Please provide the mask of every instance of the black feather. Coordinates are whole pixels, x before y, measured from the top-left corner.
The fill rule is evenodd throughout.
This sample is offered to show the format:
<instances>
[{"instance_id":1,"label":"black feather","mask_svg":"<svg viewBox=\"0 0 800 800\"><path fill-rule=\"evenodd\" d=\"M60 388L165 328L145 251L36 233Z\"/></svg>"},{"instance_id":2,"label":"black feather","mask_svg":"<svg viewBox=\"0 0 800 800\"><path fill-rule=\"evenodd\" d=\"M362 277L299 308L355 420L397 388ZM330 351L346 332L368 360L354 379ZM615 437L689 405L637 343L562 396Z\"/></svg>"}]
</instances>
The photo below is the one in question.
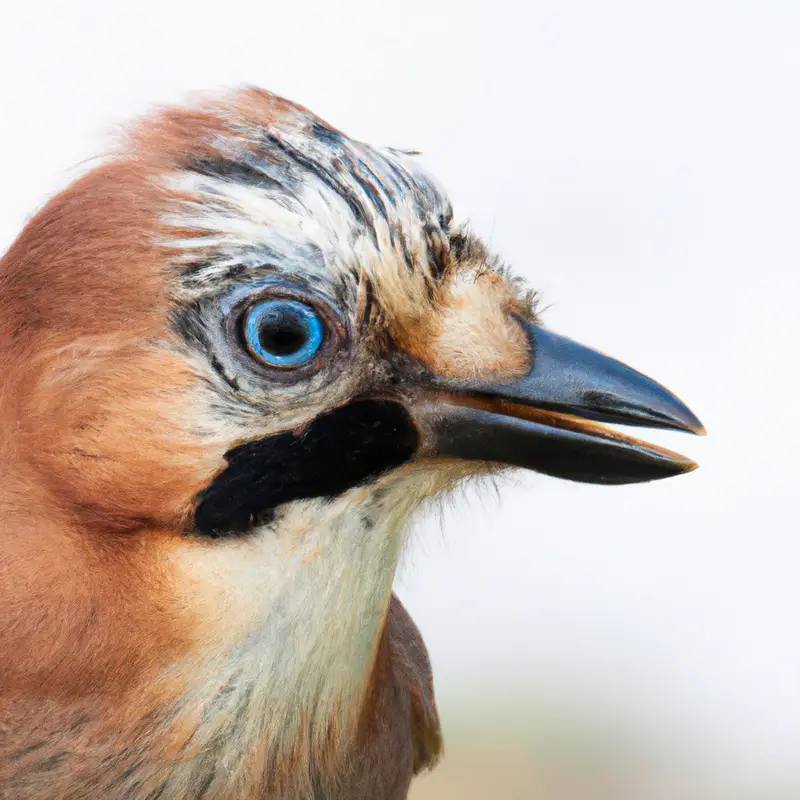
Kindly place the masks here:
<instances>
[{"instance_id":1,"label":"black feather","mask_svg":"<svg viewBox=\"0 0 800 800\"><path fill-rule=\"evenodd\" d=\"M288 431L238 446L226 454L227 466L200 495L194 519L197 534L215 537L246 532L255 524L270 521L277 506L296 500L318 497L334 497L353 487L367 483L410 460L419 447L419 431L404 407L394 401L361 399L337 408L320 416L300 432Z\"/></svg>"}]
</instances>

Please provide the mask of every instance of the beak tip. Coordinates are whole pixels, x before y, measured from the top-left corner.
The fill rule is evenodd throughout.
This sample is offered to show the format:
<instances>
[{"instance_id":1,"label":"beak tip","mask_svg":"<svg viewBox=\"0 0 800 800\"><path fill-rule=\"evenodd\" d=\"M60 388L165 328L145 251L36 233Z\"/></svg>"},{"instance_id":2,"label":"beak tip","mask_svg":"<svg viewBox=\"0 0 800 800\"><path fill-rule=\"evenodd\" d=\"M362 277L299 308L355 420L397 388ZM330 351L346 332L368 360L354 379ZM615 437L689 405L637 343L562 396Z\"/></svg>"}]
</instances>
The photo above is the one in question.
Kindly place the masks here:
<instances>
[{"instance_id":1,"label":"beak tip","mask_svg":"<svg viewBox=\"0 0 800 800\"><path fill-rule=\"evenodd\" d=\"M707 436L707 430L700 420L686 405L674 397L677 413L673 413L672 419L675 423L676 429L682 430L698 436Z\"/></svg>"},{"instance_id":2,"label":"beak tip","mask_svg":"<svg viewBox=\"0 0 800 800\"><path fill-rule=\"evenodd\" d=\"M687 420L685 430L694 435L703 437L707 435L707 429L697 417L692 414L690 419Z\"/></svg>"}]
</instances>

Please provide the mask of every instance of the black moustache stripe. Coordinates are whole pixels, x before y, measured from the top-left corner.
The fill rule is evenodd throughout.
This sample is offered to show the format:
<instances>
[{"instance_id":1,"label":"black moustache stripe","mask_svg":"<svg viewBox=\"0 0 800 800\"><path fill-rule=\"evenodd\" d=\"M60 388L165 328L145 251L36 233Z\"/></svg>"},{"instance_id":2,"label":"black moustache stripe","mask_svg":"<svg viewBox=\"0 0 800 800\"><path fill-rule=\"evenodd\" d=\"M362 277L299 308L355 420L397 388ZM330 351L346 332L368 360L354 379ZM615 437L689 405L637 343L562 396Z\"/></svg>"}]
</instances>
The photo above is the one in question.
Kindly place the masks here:
<instances>
[{"instance_id":1,"label":"black moustache stripe","mask_svg":"<svg viewBox=\"0 0 800 800\"><path fill-rule=\"evenodd\" d=\"M332 498L354 487L368 483L388 471L409 461L418 450L420 439L419 431L402 404L387 400L357 400L322 415L297 432L287 431L238 446L225 455L227 466L199 496L194 519L196 533L213 537L245 533L257 523L262 524L270 520L278 506L295 500L323 497Z\"/></svg>"}]
</instances>

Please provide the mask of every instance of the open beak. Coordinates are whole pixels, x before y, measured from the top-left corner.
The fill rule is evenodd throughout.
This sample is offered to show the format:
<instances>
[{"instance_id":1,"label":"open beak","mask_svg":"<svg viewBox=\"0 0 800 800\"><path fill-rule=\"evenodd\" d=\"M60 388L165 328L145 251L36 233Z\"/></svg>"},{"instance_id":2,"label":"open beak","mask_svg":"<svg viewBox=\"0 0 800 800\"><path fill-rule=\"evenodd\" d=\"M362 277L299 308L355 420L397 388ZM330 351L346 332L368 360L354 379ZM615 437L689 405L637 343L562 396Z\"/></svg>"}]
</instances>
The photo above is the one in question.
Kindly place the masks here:
<instances>
[{"instance_id":1,"label":"open beak","mask_svg":"<svg viewBox=\"0 0 800 800\"><path fill-rule=\"evenodd\" d=\"M416 377L423 391L412 411L423 433L423 455L498 462L580 482L607 484L623 484L661 479L694 470L698 465L685 457L606 428L602 422L685 431L701 435L706 432L698 419L678 398L661 385L620 362L537 325L522 322L531 345L532 366L523 378L506 383L488 383L447 379L429 373Z\"/></svg>"}]
</instances>

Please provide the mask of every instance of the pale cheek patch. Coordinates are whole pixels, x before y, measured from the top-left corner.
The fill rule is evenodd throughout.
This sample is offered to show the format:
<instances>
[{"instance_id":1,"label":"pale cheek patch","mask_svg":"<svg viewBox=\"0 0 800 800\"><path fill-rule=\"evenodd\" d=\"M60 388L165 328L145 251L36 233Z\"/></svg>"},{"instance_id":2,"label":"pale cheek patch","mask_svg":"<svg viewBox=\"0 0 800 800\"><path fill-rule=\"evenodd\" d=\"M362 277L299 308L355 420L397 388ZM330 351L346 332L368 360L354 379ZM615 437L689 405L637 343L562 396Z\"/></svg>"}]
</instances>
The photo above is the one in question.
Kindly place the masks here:
<instances>
[{"instance_id":1,"label":"pale cheek patch","mask_svg":"<svg viewBox=\"0 0 800 800\"><path fill-rule=\"evenodd\" d=\"M513 316L515 302L503 277L493 272L476 272L471 270L458 273L443 287L439 310L429 315L428 323L419 327L412 341L406 343L406 348L441 377L470 380L511 380L527 373L531 363L529 342L522 328Z\"/></svg>"},{"instance_id":2,"label":"pale cheek patch","mask_svg":"<svg viewBox=\"0 0 800 800\"><path fill-rule=\"evenodd\" d=\"M187 514L193 497L207 484L210 475L220 468L234 430L215 419L204 407L202 385L182 357L160 346L121 347L112 339L99 337L76 343L48 355L45 370L27 405L31 458L59 494L86 513L91 510L110 523L124 527L140 525L143 518L164 526L179 523Z\"/></svg>"}]
</instances>

